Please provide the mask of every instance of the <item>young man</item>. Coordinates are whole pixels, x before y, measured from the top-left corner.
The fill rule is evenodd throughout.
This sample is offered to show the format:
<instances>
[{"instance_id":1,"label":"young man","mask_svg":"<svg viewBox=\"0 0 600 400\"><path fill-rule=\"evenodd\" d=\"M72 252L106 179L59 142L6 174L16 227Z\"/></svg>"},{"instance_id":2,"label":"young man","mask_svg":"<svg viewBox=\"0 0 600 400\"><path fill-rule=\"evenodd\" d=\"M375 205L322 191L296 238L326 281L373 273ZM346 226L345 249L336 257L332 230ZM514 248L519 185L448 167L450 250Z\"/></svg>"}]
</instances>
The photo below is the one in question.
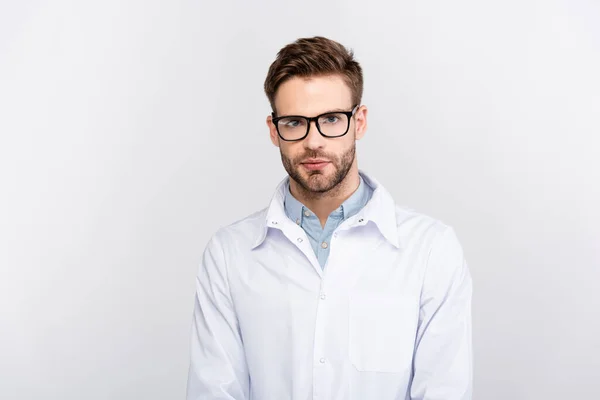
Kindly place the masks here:
<instances>
[{"instance_id":1,"label":"young man","mask_svg":"<svg viewBox=\"0 0 600 400\"><path fill-rule=\"evenodd\" d=\"M274 112L266 120L272 143L278 147L288 176L279 185L268 207L216 232L207 245L198 273L187 400L214 399L281 400L285 399L362 400L471 400L472 376L471 331L471 278L453 229L438 221L396 205L384 187L357 166L355 142L363 137L367 128L367 109L361 102L363 83L361 67L342 45L322 37L301 39L283 48L270 68L264 87Z\"/></svg>"}]
</instances>

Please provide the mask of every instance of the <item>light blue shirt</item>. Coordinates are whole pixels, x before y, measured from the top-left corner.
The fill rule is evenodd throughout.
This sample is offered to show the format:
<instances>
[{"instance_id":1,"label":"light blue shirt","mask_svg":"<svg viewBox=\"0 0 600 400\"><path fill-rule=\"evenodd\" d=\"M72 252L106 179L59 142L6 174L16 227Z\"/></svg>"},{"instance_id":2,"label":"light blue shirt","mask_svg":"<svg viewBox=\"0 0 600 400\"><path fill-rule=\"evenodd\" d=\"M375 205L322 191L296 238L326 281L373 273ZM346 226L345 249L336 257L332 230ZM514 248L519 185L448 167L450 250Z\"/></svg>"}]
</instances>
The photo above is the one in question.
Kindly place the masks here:
<instances>
[{"instance_id":1,"label":"light blue shirt","mask_svg":"<svg viewBox=\"0 0 600 400\"><path fill-rule=\"evenodd\" d=\"M373 190L369 185L364 182L363 178L359 175L360 181L358 189L345 201L335 210L328 217L325 226L322 228L319 218L310 209L305 206L292 195L290 191L289 182L286 188L284 202L285 211L288 217L305 231L321 267L324 268L326 262L330 251L329 245L331 237L336 228L345 220L353 215L357 214L367 203L372 198Z\"/></svg>"}]
</instances>

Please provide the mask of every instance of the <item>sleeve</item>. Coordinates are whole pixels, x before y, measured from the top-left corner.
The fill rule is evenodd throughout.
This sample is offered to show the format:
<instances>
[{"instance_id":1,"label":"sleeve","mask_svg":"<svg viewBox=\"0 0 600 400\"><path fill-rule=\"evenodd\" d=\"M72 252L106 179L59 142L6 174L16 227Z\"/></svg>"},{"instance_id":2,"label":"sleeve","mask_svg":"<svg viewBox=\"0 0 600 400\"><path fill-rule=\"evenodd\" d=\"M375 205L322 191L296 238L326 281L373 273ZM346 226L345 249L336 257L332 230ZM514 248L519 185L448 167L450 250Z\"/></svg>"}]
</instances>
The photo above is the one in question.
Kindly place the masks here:
<instances>
[{"instance_id":1,"label":"sleeve","mask_svg":"<svg viewBox=\"0 0 600 400\"><path fill-rule=\"evenodd\" d=\"M461 247L452 228L447 227L433 242L428 260L422 288L419 320L413 364L413 377L410 391L411 399L416 400L472 400L472 359L471 316L472 281Z\"/></svg>"},{"instance_id":2,"label":"sleeve","mask_svg":"<svg viewBox=\"0 0 600 400\"><path fill-rule=\"evenodd\" d=\"M191 338L191 356L187 386L187 400L245 400L249 398L249 378L242 343L238 322L230 293L224 251L216 235L210 240L203 254L196 281L196 289Z\"/></svg>"}]
</instances>

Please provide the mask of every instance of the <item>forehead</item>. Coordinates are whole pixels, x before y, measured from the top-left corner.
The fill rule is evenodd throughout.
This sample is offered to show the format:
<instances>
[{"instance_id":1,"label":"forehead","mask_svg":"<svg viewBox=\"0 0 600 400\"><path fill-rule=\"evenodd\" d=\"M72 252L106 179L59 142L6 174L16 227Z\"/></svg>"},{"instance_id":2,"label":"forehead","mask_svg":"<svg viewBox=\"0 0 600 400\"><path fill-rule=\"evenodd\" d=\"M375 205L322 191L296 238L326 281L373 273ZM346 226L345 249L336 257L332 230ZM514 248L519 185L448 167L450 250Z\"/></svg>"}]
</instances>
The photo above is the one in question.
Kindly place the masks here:
<instances>
[{"instance_id":1,"label":"forehead","mask_svg":"<svg viewBox=\"0 0 600 400\"><path fill-rule=\"evenodd\" d=\"M352 94L350 88L344 80L342 76L336 75L327 75L329 76L307 77L294 77L281 84L277 91L275 98L275 104L278 115L290 115L294 114L299 115L312 116L335 109L349 110L352 106Z\"/></svg>"}]
</instances>

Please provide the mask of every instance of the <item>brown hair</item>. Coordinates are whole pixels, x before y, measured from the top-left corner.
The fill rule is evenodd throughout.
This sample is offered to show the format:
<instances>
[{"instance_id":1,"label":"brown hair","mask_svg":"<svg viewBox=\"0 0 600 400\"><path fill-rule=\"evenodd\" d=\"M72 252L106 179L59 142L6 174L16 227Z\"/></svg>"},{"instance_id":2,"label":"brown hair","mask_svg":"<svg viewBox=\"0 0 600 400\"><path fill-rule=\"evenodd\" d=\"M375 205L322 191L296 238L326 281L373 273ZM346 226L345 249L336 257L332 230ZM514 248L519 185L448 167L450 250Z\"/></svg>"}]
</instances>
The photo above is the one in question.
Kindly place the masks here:
<instances>
[{"instance_id":1,"label":"brown hair","mask_svg":"<svg viewBox=\"0 0 600 400\"><path fill-rule=\"evenodd\" d=\"M359 63L355 61L353 51L346 48L338 42L319 36L309 38L301 38L285 46L278 52L275 60L270 67L264 85L264 89L273 110L276 114L275 103L275 94L280 85L293 77L307 77L337 74L342 75L351 90L353 105L360 104L363 91L363 82L362 69Z\"/></svg>"}]
</instances>

